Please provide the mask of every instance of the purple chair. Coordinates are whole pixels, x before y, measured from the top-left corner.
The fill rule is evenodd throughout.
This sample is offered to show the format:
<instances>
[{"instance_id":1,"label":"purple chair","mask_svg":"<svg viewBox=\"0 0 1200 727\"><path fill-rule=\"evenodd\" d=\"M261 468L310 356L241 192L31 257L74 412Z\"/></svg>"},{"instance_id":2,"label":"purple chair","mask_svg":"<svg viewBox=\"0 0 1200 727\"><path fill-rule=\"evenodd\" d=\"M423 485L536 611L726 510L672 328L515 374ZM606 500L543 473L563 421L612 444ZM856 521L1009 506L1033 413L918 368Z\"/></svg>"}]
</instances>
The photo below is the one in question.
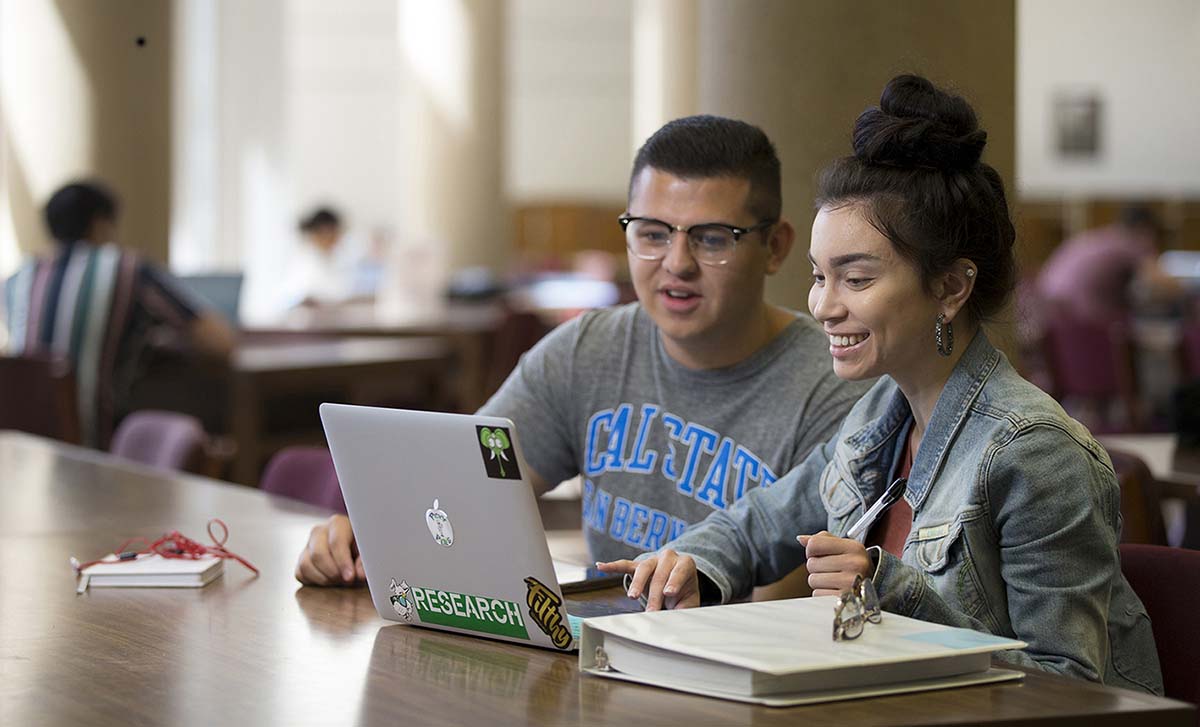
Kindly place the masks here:
<instances>
[{"instance_id":1,"label":"purple chair","mask_svg":"<svg viewBox=\"0 0 1200 727\"><path fill-rule=\"evenodd\" d=\"M347 513L331 455L324 447L292 446L280 450L268 461L260 482L260 490L281 495L306 502L342 514Z\"/></svg>"},{"instance_id":2,"label":"purple chair","mask_svg":"<svg viewBox=\"0 0 1200 727\"><path fill-rule=\"evenodd\" d=\"M0 429L13 429L77 444L81 442L81 433L75 380L68 361L42 356L0 356Z\"/></svg>"},{"instance_id":3,"label":"purple chair","mask_svg":"<svg viewBox=\"0 0 1200 727\"><path fill-rule=\"evenodd\" d=\"M1052 395L1064 403L1081 400L1095 410L1096 421L1084 421L1093 431L1108 432L1138 430L1143 424L1140 404L1137 400L1131 343L1125 330L1119 323L1097 323L1070 314L1066 306L1056 306L1045 318L1044 339L1045 353L1053 388ZM1113 400L1121 401L1126 412L1124 421L1109 422L1106 410Z\"/></svg>"},{"instance_id":4,"label":"purple chair","mask_svg":"<svg viewBox=\"0 0 1200 727\"><path fill-rule=\"evenodd\" d=\"M1200 552L1186 549L1142 544L1121 544L1120 551L1123 573L1145 606L1151 620L1164 683L1165 696L1195 704L1200 703L1200 627L1196 621L1194 595L1200 592Z\"/></svg>"},{"instance_id":5,"label":"purple chair","mask_svg":"<svg viewBox=\"0 0 1200 727\"><path fill-rule=\"evenodd\" d=\"M110 447L111 453L155 467L201 474L210 474L208 451L209 439L199 420L192 416L176 412L156 410L140 410L130 414L123 419L114 434Z\"/></svg>"}]
</instances>

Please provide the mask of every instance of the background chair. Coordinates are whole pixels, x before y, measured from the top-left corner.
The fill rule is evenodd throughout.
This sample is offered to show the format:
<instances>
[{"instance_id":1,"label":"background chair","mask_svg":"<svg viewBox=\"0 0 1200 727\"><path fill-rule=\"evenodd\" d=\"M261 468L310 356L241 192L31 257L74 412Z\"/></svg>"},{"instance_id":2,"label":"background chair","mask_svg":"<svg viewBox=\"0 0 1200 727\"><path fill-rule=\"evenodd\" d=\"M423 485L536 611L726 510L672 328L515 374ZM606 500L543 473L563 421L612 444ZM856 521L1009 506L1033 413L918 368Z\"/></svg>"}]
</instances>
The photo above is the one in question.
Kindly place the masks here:
<instances>
[{"instance_id":1,"label":"background chair","mask_svg":"<svg viewBox=\"0 0 1200 727\"><path fill-rule=\"evenodd\" d=\"M80 443L81 435L75 379L68 362L61 359L38 356L0 356L0 429L14 429L75 444Z\"/></svg>"},{"instance_id":2,"label":"background chair","mask_svg":"<svg viewBox=\"0 0 1200 727\"><path fill-rule=\"evenodd\" d=\"M1053 395L1071 412L1077 403L1083 410L1072 413L1094 432L1138 431L1144 424L1144 416L1138 400L1131 342L1123 326L1089 321L1070 314L1066 306L1055 306L1044 318L1045 359L1049 370ZM1113 401L1121 403L1122 414L1115 418L1111 417Z\"/></svg>"},{"instance_id":3,"label":"background chair","mask_svg":"<svg viewBox=\"0 0 1200 727\"><path fill-rule=\"evenodd\" d=\"M280 450L267 463L260 482L260 490L299 500L343 514L347 512L335 471L332 458L328 450L322 447L304 446L292 446Z\"/></svg>"},{"instance_id":4,"label":"background chair","mask_svg":"<svg viewBox=\"0 0 1200 727\"><path fill-rule=\"evenodd\" d=\"M1200 552L1177 548L1140 544L1121 544L1120 551L1123 573L1145 606L1151 620L1163 677L1166 696L1195 704L1200 702L1200 624L1195 617L1196 606L1194 596L1200 592Z\"/></svg>"},{"instance_id":5,"label":"background chair","mask_svg":"<svg viewBox=\"0 0 1200 727\"><path fill-rule=\"evenodd\" d=\"M1162 492L1160 484L1142 459L1130 453L1109 449L1108 453L1112 462L1120 487L1122 521L1121 542L1161 545L1166 546L1168 542L1162 512Z\"/></svg>"},{"instance_id":6,"label":"background chair","mask_svg":"<svg viewBox=\"0 0 1200 727\"><path fill-rule=\"evenodd\" d=\"M219 443L208 436L198 419L190 415L177 412L156 410L142 410L131 413L122 420L114 434L110 447L111 453L152 466L216 477L221 476L223 467L231 458L231 445Z\"/></svg>"},{"instance_id":7,"label":"background chair","mask_svg":"<svg viewBox=\"0 0 1200 727\"><path fill-rule=\"evenodd\" d=\"M493 337L488 363L487 380L486 384L489 395L497 391L518 363L521 356L535 345L551 329L534 311L506 311L505 318Z\"/></svg>"}]
</instances>

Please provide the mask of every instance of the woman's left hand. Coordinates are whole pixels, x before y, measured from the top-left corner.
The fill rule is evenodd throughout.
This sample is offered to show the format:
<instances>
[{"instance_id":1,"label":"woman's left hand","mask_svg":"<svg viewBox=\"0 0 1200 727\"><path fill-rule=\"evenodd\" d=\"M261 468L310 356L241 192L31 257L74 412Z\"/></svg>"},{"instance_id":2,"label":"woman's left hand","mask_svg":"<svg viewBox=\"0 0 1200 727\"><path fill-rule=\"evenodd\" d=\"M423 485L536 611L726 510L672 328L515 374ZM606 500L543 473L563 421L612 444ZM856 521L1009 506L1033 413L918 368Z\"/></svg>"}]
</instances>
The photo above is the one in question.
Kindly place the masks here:
<instances>
[{"instance_id":1,"label":"woman's left hand","mask_svg":"<svg viewBox=\"0 0 1200 727\"><path fill-rule=\"evenodd\" d=\"M870 577L874 569L871 559L864 545L856 540L836 537L825 531L812 535L797 536L798 541L806 548L808 580L814 596L836 595L851 588L856 576Z\"/></svg>"}]
</instances>

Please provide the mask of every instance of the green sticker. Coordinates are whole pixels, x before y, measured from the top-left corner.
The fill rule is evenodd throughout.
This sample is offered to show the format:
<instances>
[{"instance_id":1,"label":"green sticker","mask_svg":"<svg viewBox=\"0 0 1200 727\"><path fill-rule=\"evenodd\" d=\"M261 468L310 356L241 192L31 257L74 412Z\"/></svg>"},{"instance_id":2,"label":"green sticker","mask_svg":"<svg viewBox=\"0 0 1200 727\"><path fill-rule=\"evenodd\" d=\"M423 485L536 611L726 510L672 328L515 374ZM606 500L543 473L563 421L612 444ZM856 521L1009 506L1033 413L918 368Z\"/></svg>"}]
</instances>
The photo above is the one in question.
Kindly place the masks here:
<instances>
[{"instance_id":1,"label":"green sticker","mask_svg":"<svg viewBox=\"0 0 1200 727\"><path fill-rule=\"evenodd\" d=\"M512 447L511 438L506 430L500 426L492 428L477 426L477 432L486 471L489 477L500 479L520 479L520 473Z\"/></svg>"},{"instance_id":2,"label":"green sticker","mask_svg":"<svg viewBox=\"0 0 1200 727\"><path fill-rule=\"evenodd\" d=\"M413 602L422 623L449 626L467 630L529 640L529 636L524 624L519 605L515 602L474 595L415 587L411 588Z\"/></svg>"}]
</instances>

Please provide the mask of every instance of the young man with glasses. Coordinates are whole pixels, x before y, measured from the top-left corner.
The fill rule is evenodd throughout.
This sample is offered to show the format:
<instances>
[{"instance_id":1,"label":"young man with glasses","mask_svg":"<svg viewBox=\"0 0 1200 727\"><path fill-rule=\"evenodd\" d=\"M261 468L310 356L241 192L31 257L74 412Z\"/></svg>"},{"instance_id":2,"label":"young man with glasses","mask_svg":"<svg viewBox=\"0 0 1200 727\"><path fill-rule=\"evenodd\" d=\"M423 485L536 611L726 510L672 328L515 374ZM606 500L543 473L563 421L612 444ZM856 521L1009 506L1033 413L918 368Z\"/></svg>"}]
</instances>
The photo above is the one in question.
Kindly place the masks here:
<instances>
[{"instance_id":1,"label":"young man with glasses","mask_svg":"<svg viewBox=\"0 0 1200 727\"><path fill-rule=\"evenodd\" d=\"M754 486L768 486L830 437L867 385L842 381L833 375L827 337L809 316L770 305L764 301L765 277L778 271L792 248L795 232L781 214L780 162L763 131L743 122L711 116L694 116L670 122L651 137L637 154L631 176L627 211L618 221L625 232L637 303L587 313L557 328L531 350L480 413L510 417L519 429L530 478L539 492L578 474L583 478L583 528L594 560L629 558L662 547L690 525L732 505ZM314 529L297 565L296 577L304 583L336 585L362 579L347 518L336 516ZM813 514L815 525L824 522L824 512Z\"/></svg>"}]
</instances>

